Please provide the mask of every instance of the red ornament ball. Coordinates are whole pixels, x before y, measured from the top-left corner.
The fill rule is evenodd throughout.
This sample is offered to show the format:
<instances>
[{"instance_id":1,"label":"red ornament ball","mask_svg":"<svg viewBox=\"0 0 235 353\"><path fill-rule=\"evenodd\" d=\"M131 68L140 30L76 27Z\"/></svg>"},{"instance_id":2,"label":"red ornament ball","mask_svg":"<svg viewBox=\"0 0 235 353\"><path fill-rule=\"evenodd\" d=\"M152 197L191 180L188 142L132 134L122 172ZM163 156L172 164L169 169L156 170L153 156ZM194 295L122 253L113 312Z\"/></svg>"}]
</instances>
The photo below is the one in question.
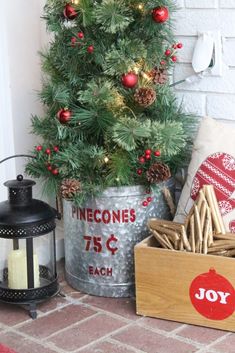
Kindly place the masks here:
<instances>
[{"instance_id":1,"label":"red ornament ball","mask_svg":"<svg viewBox=\"0 0 235 353\"><path fill-rule=\"evenodd\" d=\"M163 59L160 63L160 65L164 66L165 64L166 66L166 63Z\"/></svg>"},{"instance_id":2,"label":"red ornament ball","mask_svg":"<svg viewBox=\"0 0 235 353\"><path fill-rule=\"evenodd\" d=\"M149 154L145 155L145 159L148 160L152 159L151 158L151 156L152 155Z\"/></svg>"},{"instance_id":3,"label":"red ornament ball","mask_svg":"<svg viewBox=\"0 0 235 353\"><path fill-rule=\"evenodd\" d=\"M183 45L182 43L178 43L177 46L178 49L180 49L184 46Z\"/></svg>"},{"instance_id":4,"label":"red ornament ball","mask_svg":"<svg viewBox=\"0 0 235 353\"><path fill-rule=\"evenodd\" d=\"M138 77L134 72L130 72L126 74L121 75L123 76L122 77L121 81L123 86L127 88L133 88L137 85L138 81Z\"/></svg>"},{"instance_id":5,"label":"red ornament ball","mask_svg":"<svg viewBox=\"0 0 235 353\"><path fill-rule=\"evenodd\" d=\"M71 40L71 46L74 47L75 47L76 41L77 40L76 37L72 37Z\"/></svg>"},{"instance_id":6,"label":"red ornament ball","mask_svg":"<svg viewBox=\"0 0 235 353\"><path fill-rule=\"evenodd\" d=\"M53 150L54 148L54 152L56 152L56 154L59 150L59 147L58 146L54 146Z\"/></svg>"},{"instance_id":7,"label":"red ornament ball","mask_svg":"<svg viewBox=\"0 0 235 353\"><path fill-rule=\"evenodd\" d=\"M64 9L63 13L65 18L72 20L77 17L77 13L74 7L69 4L67 4Z\"/></svg>"},{"instance_id":8,"label":"red ornament ball","mask_svg":"<svg viewBox=\"0 0 235 353\"><path fill-rule=\"evenodd\" d=\"M137 169L137 173L138 175L142 175L143 171L142 169Z\"/></svg>"},{"instance_id":9,"label":"red ornament ball","mask_svg":"<svg viewBox=\"0 0 235 353\"><path fill-rule=\"evenodd\" d=\"M47 166L47 170L50 171L52 171L53 168L52 167L49 163Z\"/></svg>"},{"instance_id":10,"label":"red ornament ball","mask_svg":"<svg viewBox=\"0 0 235 353\"><path fill-rule=\"evenodd\" d=\"M49 155L51 154L51 149L49 148L48 147L45 151L46 154Z\"/></svg>"},{"instance_id":11,"label":"red ornament ball","mask_svg":"<svg viewBox=\"0 0 235 353\"><path fill-rule=\"evenodd\" d=\"M149 203L153 201L153 198L152 197L148 197L147 200Z\"/></svg>"},{"instance_id":12,"label":"red ornament ball","mask_svg":"<svg viewBox=\"0 0 235 353\"><path fill-rule=\"evenodd\" d=\"M52 172L53 175L58 175L59 174L59 170L57 169L53 169Z\"/></svg>"},{"instance_id":13,"label":"red ornament ball","mask_svg":"<svg viewBox=\"0 0 235 353\"><path fill-rule=\"evenodd\" d=\"M38 146L36 146L36 150L39 152L42 151L43 147L40 145Z\"/></svg>"},{"instance_id":14,"label":"red ornament ball","mask_svg":"<svg viewBox=\"0 0 235 353\"><path fill-rule=\"evenodd\" d=\"M87 52L89 53L93 53L94 51L94 47L95 46L91 45L87 48Z\"/></svg>"},{"instance_id":15,"label":"red ornament ball","mask_svg":"<svg viewBox=\"0 0 235 353\"><path fill-rule=\"evenodd\" d=\"M147 149L146 151L145 149L145 155L151 155L152 152L151 149Z\"/></svg>"},{"instance_id":16,"label":"red ornament ball","mask_svg":"<svg viewBox=\"0 0 235 353\"><path fill-rule=\"evenodd\" d=\"M146 160L145 161L145 157L142 156L138 158L139 162L142 164L144 164Z\"/></svg>"},{"instance_id":17,"label":"red ornament ball","mask_svg":"<svg viewBox=\"0 0 235 353\"><path fill-rule=\"evenodd\" d=\"M84 37L84 33L82 32L78 32L77 36L79 37L77 38L83 39Z\"/></svg>"},{"instance_id":18,"label":"red ornament ball","mask_svg":"<svg viewBox=\"0 0 235 353\"><path fill-rule=\"evenodd\" d=\"M171 59L174 63L175 62L177 61L177 57L176 56L172 56Z\"/></svg>"},{"instance_id":19,"label":"red ornament ball","mask_svg":"<svg viewBox=\"0 0 235 353\"><path fill-rule=\"evenodd\" d=\"M169 49L168 48L165 52L166 57L167 56L170 56L171 54L171 50Z\"/></svg>"},{"instance_id":20,"label":"red ornament ball","mask_svg":"<svg viewBox=\"0 0 235 353\"><path fill-rule=\"evenodd\" d=\"M169 12L168 8L163 6L161 8L160 6L155 8L152 11L152 17L155 22L159 23L163 23L167 21L169 17Z\"/></svg>"},{"instance_id":21,"label":"red ornament ball","mask_svg":"<svg viewBox=\"0 0 235 353\"><path fill-rule=\"evenodd\" d=\"M57 113L57 117L61 124L66 124L70 121L72 116L72 112L70 110L66 109L62 109Z\"/></svg>"},{"instance_id":22,"label":"red ornament ball","mask_svg":"<svg viewBox=\"0 0 235 353\"><path fill-rule=\"evenodd\" d=\"M145 208L146 207L148 206L148 202L147 201L143 201L142 204Z\"/></svg>"},{"instance_id":23,"label":"red ornament ball","mask_svg":"<svg viewBox=\"0 0 235 353\"><path fill-rule=\"evenodd\" d=\"M154 152L154 156L159 157L161 154L162 153L158 150Z\"/></svg>"}]
</instances>

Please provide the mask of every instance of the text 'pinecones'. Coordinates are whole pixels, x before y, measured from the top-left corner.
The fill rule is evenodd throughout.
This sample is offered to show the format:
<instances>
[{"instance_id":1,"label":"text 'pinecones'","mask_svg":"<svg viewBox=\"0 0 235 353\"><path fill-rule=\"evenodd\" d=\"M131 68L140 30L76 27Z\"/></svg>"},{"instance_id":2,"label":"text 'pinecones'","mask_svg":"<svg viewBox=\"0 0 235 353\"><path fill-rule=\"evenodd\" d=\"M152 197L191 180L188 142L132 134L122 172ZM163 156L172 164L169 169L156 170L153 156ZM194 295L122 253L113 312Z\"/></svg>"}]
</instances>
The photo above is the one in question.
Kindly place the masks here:
<instances>
[{"instance_id":1,"label":"text 'pinecones'","mask_svg":"<svg viewBox=\"0 0 235 353\"><path fill-rule=\"evenodd\" d=\"M169 167L165 164L161 162L157 162L153 164L152 164L149 169L146 173L147 180L151 183L159 183L164 181L170 178L171 177L171 173Z\"/></svg>"},{"instance_id":2,"label":"text 'pinecones'","mask_svg":"<svg viewBox=\"0 0 235 353\"><path fill-rule=\"evenodd\" d=\"M135 102L137 102L140 106L147 107L154 103L154 102L156 99L156 92L151 88L147 88L144 87L140 88L135 91L134 98Z\"/></svg>"},{"instance_id":3,"label":"text 'pinecones'","mask_svg":"<svg viewBox=\"0 0 235 353\"><path fill-rule=\"evenodd\" d=\"M159 68L155 67L157 68L155 68L150 72L150 76L155 84L162 84L166 83L166 82L168 79L168 75L167 70Z\"/></svg>"},{"instance_id":4,"label":"text 'pinecones'","mask_svg":"<svg viewBox=\"0 0 235 353\"><path fill-rule=\"evenodd\" d=\"M81 190L81 184L78 180L74 179L64 179L61 185L61 193L62 197L66 199L70 199L74 197L76 193L80 192Z\"/></svg>"}]
</instances>

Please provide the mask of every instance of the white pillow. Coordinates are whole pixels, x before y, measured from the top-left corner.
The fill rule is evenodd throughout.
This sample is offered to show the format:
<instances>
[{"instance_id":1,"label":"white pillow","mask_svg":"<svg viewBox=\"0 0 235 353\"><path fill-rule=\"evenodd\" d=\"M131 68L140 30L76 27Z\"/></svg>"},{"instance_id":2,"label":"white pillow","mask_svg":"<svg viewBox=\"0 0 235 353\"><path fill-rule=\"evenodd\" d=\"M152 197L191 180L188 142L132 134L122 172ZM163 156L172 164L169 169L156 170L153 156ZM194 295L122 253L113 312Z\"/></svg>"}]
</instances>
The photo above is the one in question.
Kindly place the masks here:
<instances>
[{"instance_id":1,"label":"white pillow","mask_svg":"<svg viewBox=\"0 0 235 353\"><path fill-rule=\"evenodd\" d=\"M222 217L227 231L235 233L235 129L228 124L222 123L208 117L204 117L200 124L198 134L195 141L191 161L189 166L187 179L180 198L174 220L178 222L183 222L198 195L200 188L205 184L210 184L214 186Z\"/></svg>"}]
</instances>

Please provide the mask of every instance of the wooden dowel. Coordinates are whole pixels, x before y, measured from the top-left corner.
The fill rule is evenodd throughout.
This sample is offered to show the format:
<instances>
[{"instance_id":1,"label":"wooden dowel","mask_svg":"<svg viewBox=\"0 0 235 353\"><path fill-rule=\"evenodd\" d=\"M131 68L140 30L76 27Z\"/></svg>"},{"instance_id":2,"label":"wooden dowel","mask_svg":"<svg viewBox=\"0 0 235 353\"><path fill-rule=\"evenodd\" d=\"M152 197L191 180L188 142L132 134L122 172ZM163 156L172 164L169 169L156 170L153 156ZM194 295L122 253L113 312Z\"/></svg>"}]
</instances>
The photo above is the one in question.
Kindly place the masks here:
<instances>
[{"instance_id":1,"label":"wooden dowel","mask_svg":"<svg viewBox=\"0 0 235 353\"><path fill-rule=\"evenodd\" d=\"M217 218L220 224L221 232L223 234L227 233L226 232L222 217L220 211L218 203L214 189L215 188L211 185L207 186L210 188L211 192L212 199L214 204L214 208L217 216Z\"/></svg>"},{"instance_id":2,"label":"wooden dowel","mask_svg":"<svg viewBox=\"0 0 235 353\"><path fill-rule=\"evenodd\" d=\"M195 245L195 228L194 219L194 215L192 215L190 219L190 237L191 243L190 241L192 252L194 253L196 252Z\"/></svg>"},{"instance_id":3,"label":"wooden dowel","mask_svg":"<svg viewBox=\"0 0 235 353\"><path fill-rule=\"evenodd\" d=\"M179 239L179 235L174 230L166 228L167 227L163 227L160 225L156 225L156 223L154 229L159 233L163 234L163 233L168 235L173 242L177 241ZM153 227L150 228L153 229Z\"/></svg>"},{"instance_id":4,"label":"wooden dowel","mask_svg":"<svg viewBox=\"0 0 235 353\"><path fill-rule=\"evenodd\" d=\"M200 211L200 218L202 233L204 230L204 228L206 216L207 208L207 204L206 200L203 200L202 203Z\"/></svg>"},{"instance_id":5,"label":"wooden dowel","mask_svg":"<svg viewBox=\"0 0 235 353\"><path fill-rule=\"evenodd\" d=\"M206 218L205 225L203 233L203 254L207 254L208 250L208 240L210 228L210 222L209 218Z\"/></svg>"},{"instance_id":6,"label":"wooden dowel","mask_svg":"<svg viewBox=\"0 0 235 353\"><path fill-rule=\"evenodd\" d=\"M181 231L183 244L185 249L190 252L191 252L191 247L189 242L187 236L185 229L185 227L183 226L181 226Z\"/></svg>"},{"instance_id":7,"label":"wooden dowel","mask_svg":"<svg viewBox=\"0 0 235 353\"><path fill-rule=\"evenodd\" d=\"M152 229L152 233L158 242L162 247L166 249L170 249L169 245L168 244L157 231L153 230Z\"/></svg>"},{"instance_id":8,"label":"wooden dowel","mask_svg":"<svg viewBox=\"0 0 235 353\"><path fill-rule=\"evenodd\" d=\"M216 233L222 233L222 231L220 223L218 219L216 211L214 205L214 203L211 192L211 188L209 188L209 185L204 185L203 188L205 191L206 198L207 200L211 211L212 219L215 229Z\"/></svg>"},{"instance_id":9,"label":"wooden dowel","mask_svg":"<svg viewBox=\"0 0 235 353\"><path fill-rule=\"evenodd\" d=\"M163 227L169 228L174 230L181 229L181 223L175 222L159 219L151 218L153 219L149 219L148 224L148 226L154 229L155 227L155 225L159 225Z\"/></svg>"},{"instance_id":10,"label":"wooden dowel","mask_svg":"<svg viewBox=\"0 0 235 353\"><path fill-rule=\"evenodd\" d=\"M195 224L195 228L197 237L196 246L196 251L200 253L202 252L202 246L203 236L201 227L200 218L197 206L195 204L194 220Z\"/></svg>"}]
</instances>

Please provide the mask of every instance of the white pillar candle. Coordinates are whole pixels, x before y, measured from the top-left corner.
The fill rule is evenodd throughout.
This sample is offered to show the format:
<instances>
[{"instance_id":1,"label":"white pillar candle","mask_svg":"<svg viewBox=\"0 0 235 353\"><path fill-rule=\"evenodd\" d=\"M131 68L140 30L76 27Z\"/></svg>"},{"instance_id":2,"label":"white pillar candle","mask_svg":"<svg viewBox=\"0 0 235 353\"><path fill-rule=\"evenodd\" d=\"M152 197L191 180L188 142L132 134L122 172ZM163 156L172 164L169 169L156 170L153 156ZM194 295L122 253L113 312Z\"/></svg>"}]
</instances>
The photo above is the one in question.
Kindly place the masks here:
<instances>
[{"instance_id":1,"label":"white pillar candle","mask_svg":"<svg viewBox=\"0 0 235 353\"><path fill-rule=\"evenodd\" d=\"M11 289L27 289L28 287L27 264L26 249L20 249L18 250L13 250L9 253L8 258L8 287ZM40 286L39 275L39 267L38 258L36 254L33 255L34 267L34 286L35 288Z\"/></svg>"}]
</instances>

